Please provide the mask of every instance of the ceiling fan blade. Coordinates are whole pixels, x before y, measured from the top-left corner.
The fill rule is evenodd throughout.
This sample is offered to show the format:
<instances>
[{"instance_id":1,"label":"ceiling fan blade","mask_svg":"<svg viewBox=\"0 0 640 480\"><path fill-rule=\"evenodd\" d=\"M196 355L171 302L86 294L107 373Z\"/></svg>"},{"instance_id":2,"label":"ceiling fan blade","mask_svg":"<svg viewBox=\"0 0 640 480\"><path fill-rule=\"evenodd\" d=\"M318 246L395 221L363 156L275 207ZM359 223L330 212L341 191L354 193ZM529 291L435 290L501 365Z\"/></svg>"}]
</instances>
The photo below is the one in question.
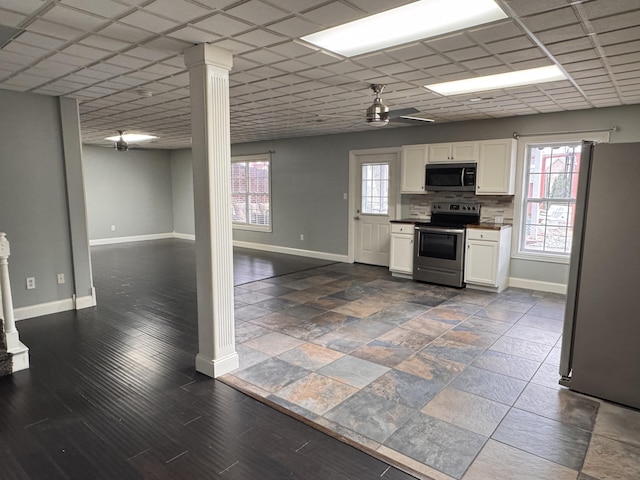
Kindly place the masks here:
<instances>
[{"instance_id":1,"label":"ceiling fan blade","mask_svg":"<svg viewBox=\"0 0 640 480\"><path fill-rule=\"evenodd\" d=\"M408 115L411 115L419 112L420 111L415 108L411 107L407 108L399 109L389 111L389 119L392 119Z\"/></svg>"}]
</instances>

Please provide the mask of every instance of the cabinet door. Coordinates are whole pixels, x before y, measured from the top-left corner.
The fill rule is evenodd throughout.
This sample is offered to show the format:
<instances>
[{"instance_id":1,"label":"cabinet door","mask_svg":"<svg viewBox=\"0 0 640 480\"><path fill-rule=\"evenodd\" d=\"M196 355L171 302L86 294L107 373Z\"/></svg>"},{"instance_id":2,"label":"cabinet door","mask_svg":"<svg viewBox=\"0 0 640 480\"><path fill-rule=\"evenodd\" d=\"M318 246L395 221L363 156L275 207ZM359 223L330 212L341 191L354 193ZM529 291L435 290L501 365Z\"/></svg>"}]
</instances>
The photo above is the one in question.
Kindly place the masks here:
<instances>
[{"instance_id":1,"label":"cabinet door","mask_svg":"<svg viewBox=\"0 0 640 480\"><path fill-rule=\"evenodd\" d=\"M413 274L413 264L414 244L413 235L397 234L391 234L391 241L390 270L396 272L409 274Z\"/></svg>"},{"instance_id":2,"label":"cabinet door","mask_svg":"<svg viewBox=\"0 0 640 480\"><path fill-rule=\"evenodd\" d=\"M497 272L499 257L499 253L498 242L471 240L467 240L467 246L465 264L465 282L490 286L497 287Z\"/></svg>"},{"instance_id":3,"label":"cabinet door","mask_svg":"<svg viewBox=\"0 0 640 480\"><path fill-rule=\"evenodd\" d=\"M432 144L428 145L428 155L429 163L440 163L453 161L451 159L451 143L444 143L442 144Z\"/></svg>"},{"instance_id":4,"label":"cabinet door","mask_svg":"<svg viewBox=\"0 0 640 480\"><path fill-rule=\"evenodd\" d=\"M481 142L477 171L476 190L476 195L513 195L515 191L515 169L516 141L513 139L502 139Z\"/></svg>"},{"instance_id":5,"label":"cabinet door","mask_svg":"<svg viewBox=\"0 0 640 480\"><path fill-rule=\"evenodd\" d=\"M410 145L406 146L402 146L401 159L401 193L425 193L425 166L427 162L427 145Z\"/></svg>"},{"instance_id":6,"label":"cabinet door","mask_svg":"<svg viewBox=\"0 0 640 480\"><path fill-rule=\"evenodd\" d=\"M479 142L457 142L452 144L451 151L451 159L456 162L469 162L471 161L476 162L478 159Z\"/></svg>"}]
</instances>

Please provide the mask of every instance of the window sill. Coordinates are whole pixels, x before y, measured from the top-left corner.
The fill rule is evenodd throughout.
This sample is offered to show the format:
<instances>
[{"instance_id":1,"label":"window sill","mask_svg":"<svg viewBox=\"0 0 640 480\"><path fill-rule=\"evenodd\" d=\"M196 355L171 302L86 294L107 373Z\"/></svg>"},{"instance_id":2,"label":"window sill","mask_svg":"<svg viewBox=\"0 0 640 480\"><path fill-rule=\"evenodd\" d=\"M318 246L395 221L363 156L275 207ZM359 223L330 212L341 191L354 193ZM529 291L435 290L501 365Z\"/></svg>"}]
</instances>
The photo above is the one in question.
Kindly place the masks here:
<instances>
[{"instance_id":1,"label":"window sill","mask_svg":"<svg viewBox=\"0 0 640 480\"><path fill-rule=\"evenodd\" d=\"M511 259L516 259L534 261L549 263L568 264L570 263L570 255L556 255L548 253L544 253L524 252L520 251L511 255Z\"/></svg>"},{"instance_id":2,"label":"window sill","mask_svg":"<svg viewBox=\"0 0 640 480\"><path fill-rule=\"evenodd\" d=\"M272 231L272 227L270 226L259 226L255 225L237 224L233 223L231 227L235 230L256 231L256 232L271 233Z\"/></svg>"}]
</instances>

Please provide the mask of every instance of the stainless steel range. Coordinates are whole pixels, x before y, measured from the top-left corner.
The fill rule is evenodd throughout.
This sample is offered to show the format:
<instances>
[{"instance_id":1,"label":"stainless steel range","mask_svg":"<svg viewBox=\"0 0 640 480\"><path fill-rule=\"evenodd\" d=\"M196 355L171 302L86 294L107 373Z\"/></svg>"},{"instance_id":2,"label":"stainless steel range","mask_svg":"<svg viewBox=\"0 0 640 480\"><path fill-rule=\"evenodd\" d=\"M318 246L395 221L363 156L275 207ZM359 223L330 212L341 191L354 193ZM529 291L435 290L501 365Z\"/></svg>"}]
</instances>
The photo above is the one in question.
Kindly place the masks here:
<instances>
[{"instance_id":1,"label":"stainless steel range","mask_svg":"<svg viewBox=\"0 0 640 480\"><path fill-rule=\"evenodd\" d=\"M464 261L466 225L479 223L480 215L480 204L474 203L451 203L439 202L432 205L431 221L427 223L417 223L415 227L414 258L413 280L428 282L460 288L464 286Z\"/></svg>"}]
</instances>

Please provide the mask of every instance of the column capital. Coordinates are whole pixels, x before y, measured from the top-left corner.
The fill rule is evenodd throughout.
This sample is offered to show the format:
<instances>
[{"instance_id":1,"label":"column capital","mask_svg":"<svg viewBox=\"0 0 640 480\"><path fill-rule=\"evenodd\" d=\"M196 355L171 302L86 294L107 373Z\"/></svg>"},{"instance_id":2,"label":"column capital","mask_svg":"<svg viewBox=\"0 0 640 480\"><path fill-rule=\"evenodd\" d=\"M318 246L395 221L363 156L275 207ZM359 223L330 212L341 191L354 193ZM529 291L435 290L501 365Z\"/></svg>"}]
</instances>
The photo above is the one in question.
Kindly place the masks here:
<instances>
[{"instance_id":1,"label":"column capital","mask_svg":"<svg viewBox=\"0 0 640 480\"><path fill-rule=\"evenodd\" d=\"M186 67L189 68L202 65L210 65L229 70L231 70L233 63L233 57L231 52L209 44L199 44L188 48L184 52L184 58Z\"/></svg>"}]
</instances>

